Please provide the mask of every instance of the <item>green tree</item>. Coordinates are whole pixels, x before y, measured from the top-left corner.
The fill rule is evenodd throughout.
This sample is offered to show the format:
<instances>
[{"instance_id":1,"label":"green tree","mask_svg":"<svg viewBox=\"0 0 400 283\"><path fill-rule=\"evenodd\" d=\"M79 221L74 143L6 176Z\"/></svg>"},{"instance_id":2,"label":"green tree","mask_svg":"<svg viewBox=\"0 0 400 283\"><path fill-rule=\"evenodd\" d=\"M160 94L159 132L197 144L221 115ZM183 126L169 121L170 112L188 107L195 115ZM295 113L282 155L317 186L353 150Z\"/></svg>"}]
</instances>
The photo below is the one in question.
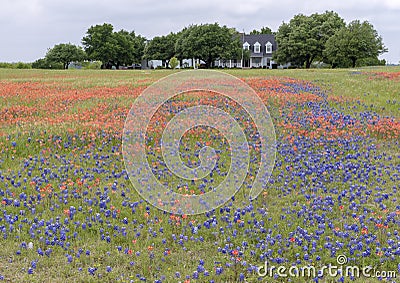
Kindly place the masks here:
<instances>
[{"instance_id":1,"label":"green tree","mask_svg":"<svg viewBox=\"0 0 400 283\"><path fill-rule=\"evenodd\" d=\"M109 60L113 62L116 66L117 68L121 65L129 65L135 60L134 55L135 48L134 43L134 38L129 32L124 30L121 30L117 32L112 33L115 41L115 50L114 57L110 58Z\"/></svg>"},{"instance_id":2,"label":"green tree","mask_svg":"<svg viewBox=\"0 0 400 283\"><path fill-rule=\"evenodd\" d=\"M50 65L45 58L42 58L38 59L34 62L32 64L32 68L37 69L49 69L51 68Z\"/></svg>"},{"instance_id":3,"label":"green tree","mask_svg":"<svg viewBox=\"0 0 400 283\"><path fill-rule=\"evenodd\" d=\"M49 49L45 57L47 61L51 64L52 63L62 63L64 69L68 69L68 65L72 62L74 62L81 61L85 59L86 55L82 48L77 46L70 43L62 43L54 46L53 48Z\"/></svg>"},{"instance_id":4,"label":"green tree","mask_svg":"<svg viewBox=\"0 0 400 283\"><path fill-rule=\"evenodd\" d=\"M351 22L346 26L337 31L326 43L325 55L331 63L333 67L347 67L348 65L355 67L359 61L362 65L366 64L368 65L374 62L379 63L378 56L388 51L384 45L382 39L372 25L368 21L360 22L359 19Z\"/></svg>"},{"instance_id":5,"label":"green tree","mask_svg":"<svg viewBox=\"0 0 400 283\"><path fill-rule=\"evenodd\" d=\"M270 28L268 27L262 27L261 30L252 29L254 30L249 33L251 34L274 34Z\"/></svg>"},{"instance_id":6,"label":"green tree","mask_svg":"<svg viewBox=\"0 0 400 283\"><path fill-rule=\"evenodd\" d=\"M182 64L182 60L185 59L193 58L192 55L191 47L189 45L189 41L188 43L187 38L191 32L194 27L193 25L192 25L188 27L184 27L181 31L177 33L177 36L175 44L175 55L181 62L181 66Z\"/></svg>"},{"instance_id":7,"label":"green tree","mask_svg":"<svg viewBox=\"0 0 400 283\"><path fill-rule=\"evenodd\" d=\"M110 68L113 64L117 66L123 65L129 65L133 63L137 63L141 61L143 55L145 43L145 38L132 32L121 30L115 33L111 24L105 23L102 25L91 26L82 40L86 52L91 60L98 60L102 62L102 67Z\"/></svg>"},{"instance_id":8,"label":"green tree","mask_svg":"<svg viewBox=\"0 0 400 283\"><path fill-rule=\"evenodd\" d=\"M101 67L109 67L113 61L116 56L117 51L116 44L117 46L117 41L114 35L113 28L112 24L105 23L102 25L91 26L87 31L86 36L83 37L82 42L84 48L90 59L94 60L98 60L102 62L103 66Z\"/></svg>"},{"instance_id":9,"label":"green tree","mask_svg":"<svg viewBox=\"0 0 400 283\"><path fill-rule=\"evenodd\" d=\"M0 62L0 68L17 69L30 69L32 68L32 64L31 63L17 62L7 63L9 62Z\"/></svg>"},{"instance_id":10,"label":"green tree","mask_svg":"<svg viewBox=\"0 0 400 283\"><path fill-rule=\"evenodd\" d=\"M243 60L249 60L251 56L251 51L249 50L243 50Z\"/></svg>"},{"instance_id":11,"label":"green tree","mask_svg":"<svg viewBox=\"0 0 400 283\"><path fill-rule=\"evenodd\" d=\"M156 36L146 45L144 53L144 58L148 59L163 60L163 66L168 66L170 60L175 54L175 44L177 39L177 35L173 33L163 36Z\"/></svg>"},{"instance_id":12,"label":"green tree","mask_svg":"<svg viewBox=\"0 0 400 283\"><path fill-rule=\"evenodd\" d=\"M32 63L32 68L37 69L62 69L64 68L63 63L49 62L48 61L46 58L41 58Z\"/></svg>"},{"instance_id":13,"label":"green tree","mask_svg":"<svg viewBox=\"0 0 400 283\"><path fill-rule=\"evenodd\" d=\"M179 60L175 57L173 57L171 58L169 63L172 69L175 69L179 64Z\"/></svg>"},{"instance_id":14,"label":"green tree","mask_svg":"<svg viewBox=\"0 0 400 283\"><path fill-rule=\"evenodd\" d=\"M216 23L214 24L194 25L184 29L179 35L175 46L176 54L179 59L188 58L195 58L203 60L206 64L207 67L212 67L216 59L227 59L240 58L241 54L241 47L239 34L233 29L223 26L221 27Z\"/></svg>"},{"instance_id":15,"label":"green tree","mask_svg":"<svg viewBox=\"0 0 400 283\"><path fill-rule=\"evenodd\" d=\"M336 13L331 11L327 11L323 14L316 13L309 16L299 14L293 17L288 23L284 23L280 26L276 35L276 40L278 45L278 49L274 55L274 59L280 63L286 63L290 62L294 65L304 66L309 69L314 60L324 60L324 51L327 40L338 30L345 26L344 20Z\"/></svg>"},{"instance_id":16,"label":"green tree","mask_svg":"<svg viewBox=\"0 0 400 283\"><path fill-rule=\"evenodd\" d=\"M133 39L133 44L134 48L133 55L133 63L140 63L144 56L144 54L146 43L146 38L140 35L136 35L132 30L131 35Z\"/></svg>"}]
</instances>

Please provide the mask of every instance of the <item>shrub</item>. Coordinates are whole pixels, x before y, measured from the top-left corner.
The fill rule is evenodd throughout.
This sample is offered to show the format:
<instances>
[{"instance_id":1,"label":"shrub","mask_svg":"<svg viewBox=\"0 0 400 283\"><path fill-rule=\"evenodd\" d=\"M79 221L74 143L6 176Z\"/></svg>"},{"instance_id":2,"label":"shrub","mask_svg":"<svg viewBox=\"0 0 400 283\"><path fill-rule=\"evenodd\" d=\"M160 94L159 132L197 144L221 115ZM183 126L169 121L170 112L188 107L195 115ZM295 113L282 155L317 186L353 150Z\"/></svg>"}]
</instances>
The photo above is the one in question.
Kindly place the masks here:
<instances>
[{"instance_id":1,"label":"shrub","mask_svg":"<svg viewBox=\"0 0 400 283\"><path fill-rule=\"evenodd\" d=\"M102 62L100 61L85 61L81 63L82 67L85 69L101 69Z\"/></svg>"},{"instance_id":2,"label":"shrub","mask_svg":"<svg viewBox=\"0 0 400 283\"><path fill-rule=\"evenodd\" d=\"M175 57L173 57L171 58L169 63L171 68L174 69L179 65L179 60Z\"/></svg>"},{"instance_id":3,"label":"shrub","mask_svg":"<svg viewBox=\"0 0 400 283\"><path fill-rule=\"evenodd\" d=\"M58 63L50 62L44 58L41 58L32 63L32 68L37 69L63 69L64 67L62 63Z\"/></svg>"},{"instance_id":4,"label":"shrub","mask_svg":"<svg viewBox=\"0 0 400 283\"><path fill-rule=\"evenodd\" d=\"M0 68L18 69L30 69L32 68L32 64L31 63L17 62L16 63L14 62L10 63L6 62L0 62Z\"/></svg>"}]
</instances>

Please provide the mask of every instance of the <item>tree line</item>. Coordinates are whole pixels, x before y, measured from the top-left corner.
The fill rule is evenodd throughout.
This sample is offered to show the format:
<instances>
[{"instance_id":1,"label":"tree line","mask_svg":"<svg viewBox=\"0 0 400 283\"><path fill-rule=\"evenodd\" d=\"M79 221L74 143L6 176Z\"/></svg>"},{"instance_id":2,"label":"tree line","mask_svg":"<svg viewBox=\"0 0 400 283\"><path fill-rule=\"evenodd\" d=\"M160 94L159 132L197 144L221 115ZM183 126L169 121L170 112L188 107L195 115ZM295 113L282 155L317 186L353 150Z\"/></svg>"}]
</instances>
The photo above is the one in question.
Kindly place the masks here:
<instances>
[{"instance_id":1,"label":"tree line","mask_svg":"<svg viewBox=\"0 0 400 283\"><path fill-rule=\"evenodd\" d=\"M279 63L290 62L296 66L310 68L311 64L316 61L328 63L333 67L352 67L366 65L374 65L385 64L385 61L379 61L378 56L388 51L384 45L382 38L374 28L372 24L367 21L362 22L358 20L354 20L347 24L336 12L328 11L322 14L317 13L307 16L300 14L295 16L287 23L282 23L276 34L276 40L278 44L278 49L273 56Z\"/></svg>"},{"instance_id":2,"label":"tree line","mask_svg":"<svg viewBox=\"0 0 400 283\"><path fill-rule=\"evenodd\" d=\"M88 61L100 61L102 68L128 66L139 63L144 59L163 60L163 66L169 66L171 58L180 61L191 58L200 59L206 63L206 67L211 68L216 59L242 59L243 55L240 33L233 28L221 26L217 23L211 24L191 25L176 33L172 32L166 35L157 36L150 40L140 35L124 30L115 31L112 25L108 23L100 25L91 26L82 39L82 47L69 43L58 44L48 50L45 57L34 62L31 66L39 68L51 68L55 66L67 69L71 62ZM371 23L364 21L355 20L347 24L336 12L326 11L325 13L308 15L299 14L294 16L288 23L283 22L275 33L267 27L251 31L250 34L256 34L265 33L274 34L278 47L272 58L279 64L284 64L290 62L292 66L303 68L310 68L314 62L325 63L332 67L349 67L385 64L384 60L379 60L378 56L387 51L382 39Z\"/></svg>"}]
</instances>

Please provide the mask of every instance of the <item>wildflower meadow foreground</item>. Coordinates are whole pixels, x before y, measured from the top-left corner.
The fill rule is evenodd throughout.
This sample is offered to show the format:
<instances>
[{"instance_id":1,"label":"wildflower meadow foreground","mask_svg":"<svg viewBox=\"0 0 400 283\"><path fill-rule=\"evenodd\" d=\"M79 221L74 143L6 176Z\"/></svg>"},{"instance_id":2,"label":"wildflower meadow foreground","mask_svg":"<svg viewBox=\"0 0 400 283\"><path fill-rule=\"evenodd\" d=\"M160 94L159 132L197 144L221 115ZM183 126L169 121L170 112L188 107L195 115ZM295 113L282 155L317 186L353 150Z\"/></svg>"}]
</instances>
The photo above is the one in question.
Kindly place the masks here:
<instances>
[{"instance_id":1,"label":"wildflower meadow foreground","mask_svg":"<svg viewBox=\"0 0 400 283\"><path fill-rule=\"evenodd\" d=\"M174 71L74 71L0 70L0 281L11 282L351 282L400 282L400 87L399 68L369 68L356 70L245 70L227 71L249 85L264 103L274 124L276 137L276 158L271 177L263 181L268 187L255 199L250 201L248 196L260 162L260 138L250 116L236 103L217 93L211 92L179 93L160 107L152 118L146 132L146 158L155 177L178 194L201 195L211 191L226 177L233 160L229 154L230 146L222 134L212 127L195 127L185 132L179 144L179 156L189 168L200 165L199 152L205 146L214 148L218 158L215 167L203 178L188 180L174 176L164 161L160 141L167 123L180 111L199 104L217 107L230 114L244 130L249 146L250 166L238 193L221 206L208 212L196 215L165 212L151 205L138 194L129 179L122 152L122 139L125 120L135 99L149 86Z\"/></svg>"}]
</instances>

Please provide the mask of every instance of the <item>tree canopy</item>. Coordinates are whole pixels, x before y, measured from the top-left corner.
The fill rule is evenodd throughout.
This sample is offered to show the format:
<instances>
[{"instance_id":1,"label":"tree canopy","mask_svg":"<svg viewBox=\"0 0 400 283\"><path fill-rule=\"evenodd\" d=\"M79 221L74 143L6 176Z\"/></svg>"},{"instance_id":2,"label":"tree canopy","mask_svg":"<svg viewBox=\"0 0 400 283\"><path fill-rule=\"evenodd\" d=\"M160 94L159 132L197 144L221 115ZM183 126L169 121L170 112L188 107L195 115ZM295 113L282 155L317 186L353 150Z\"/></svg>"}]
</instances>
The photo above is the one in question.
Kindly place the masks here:
<instances>
[{"instance_id":1,"label":"tree canopy","mask_svg":"<svg viewBox=\"0 0 400 283\"><path fill-rule=\"evenodd\" d=\"M102 25L91 26L82 40L84 48L90 59L102 61L104 67L108 68L114 65L118 66L123 65L128 65L136 62L136 63L141 61L143 55L145 43L145 38L141 36L136 36L134 32L130 32L123 30L116 32L114 32L112 24L105 23Z\"/></svg>"},{"instance_id":2,"label":"tree canopy","mask_svg":"<svg viewBox=\"0 0 400 283\"><path fill-rule=\"evenodd\" d=\"M276 35L276 40L278 45L278 49L275 53L274 58L280 63L285 63L290 62L295 65L304 66L309 69L312 63L316 59L323 60L324 51L326 42L338 30L345 26L344 20L336 13L331 11L328 11L322 14L317 13L307 16L300 14L297 15L292 18L289 23L284 23L280 26Z\"/></svg>"},{"instance_id":3,"label":"tree canopy","mask_svg":"<svg viewBox=\"0 0 400 283\"><path fill-rule=\"evenodd\" d=\"M103 68L107 68L132 65L134 63L140 63L142 59L155 60L162 60L162 65L166 67L170 66L170 59L175 57L182 62L183 59L199 59L205 62L207 67L213 67L214 62L219 59L249 59L251 51L243 51L239 32L226 26L221 26L217 23L211 24L191 25L183 28L180 32L157 36L148 42L142 35L136 35L134 31L119 30L115 32L112 24L106 23L100 25L91 26L82 39L83 49L70 43L59 44L48 50L46 57L35 62L32 66L39 66L43 68L67 67L72 62L86 59L100 61ZM279 64L290 63L292 66L310 68L313 62L329 64L333 67L346 67L360 65L384 64L385 60L379 60L378 56L387 51L380 36L369 22L356 20L347 24L336 12L328 11L321 14L315 13L308 16L303 14L297 14L287 23L283 22L279 27L277 32L273 32L269 27L263 27L259 30L254 29L249 34L274 34L277 46L273 54L273 60Z\"/></svg>"},{"instance_id":4,"label":"tree canopy","mask_svg":"<svg viewBox=\"0 0 400 283\"><path fill-rule=\"evenodd\" d=\"M149 41L145 48L144 53L144 58L149 59L162 60L164 65L168 66L170 60L175 54L175 45L177 38L177 34L173 33L163 36L158 36L154 37L151 41Z\"/></svg>"},{"instance_id":5,"label":"tree canopy","mask_svg":"<svg viewBox=\"0 0 400 283\"><path fill-rule=\"evenodd\" d=\"M334 35L327 40L326 45L325 54L333 67L346 67L350 65L354 68L359 60L376 62L377 57L387 51L382 41L382 39L372 25L368 21L360 22L359 19L351 22L346 26L337 31Z\"/></svg>"},{"instance_id":6,"label":"tree canopy","mask_svg":"<svg viewBox=\"0 0 400 283\"><path fill-rule=\"evenodd\" d=\"M195 58L203 60L206 64L207 67L212 67L215 60L220 59L231 59L240 58L241 54L241 48L240 37L236 31L225 26L220 27L216 22L215 24L193 25L183 29L178 35L178 38L175 45L176 56L180 59L189 58Z\"/></svg>"},{"instance_id":7,"label":"tree canopy","mask_svg":"<svg viewBox=\"0 0 400 283\"><path fill-rule=\"evenodd\" d=\"M106 23L102 25L91 26L87 31L86 36L82 38L82 43L86 52L90 59L94 60L98 60L102 62L104 66L115 58L115 48L116 42L113 36L113 25Z\"/></svg>"},{"instance_id":8,"label":"tree canopy","mask_svg":"<svg viewBox=\"0 0 400 283\"><path fill-rule=\"evenodd\" d=\"M62 63L64 69L68 69L68 65L72 62L74 62L81 61L85 59L86 55L82 48L77 46L70 43L62 43L54 46L53 48L49 49L45 57L45 59L49 64L54 63Z\"/></svg>"},{"instance_id":9,"label":"tree canopy","mask_svg":"<svg viewBox=\"0 0 400 283\"><path fill-rule=\"evenodd\" d=\"M274 34L270 28L268 27L262 27L261 30L258 30L254 29L249 33L252 34Z\"/></svg>"}]
</instances>

